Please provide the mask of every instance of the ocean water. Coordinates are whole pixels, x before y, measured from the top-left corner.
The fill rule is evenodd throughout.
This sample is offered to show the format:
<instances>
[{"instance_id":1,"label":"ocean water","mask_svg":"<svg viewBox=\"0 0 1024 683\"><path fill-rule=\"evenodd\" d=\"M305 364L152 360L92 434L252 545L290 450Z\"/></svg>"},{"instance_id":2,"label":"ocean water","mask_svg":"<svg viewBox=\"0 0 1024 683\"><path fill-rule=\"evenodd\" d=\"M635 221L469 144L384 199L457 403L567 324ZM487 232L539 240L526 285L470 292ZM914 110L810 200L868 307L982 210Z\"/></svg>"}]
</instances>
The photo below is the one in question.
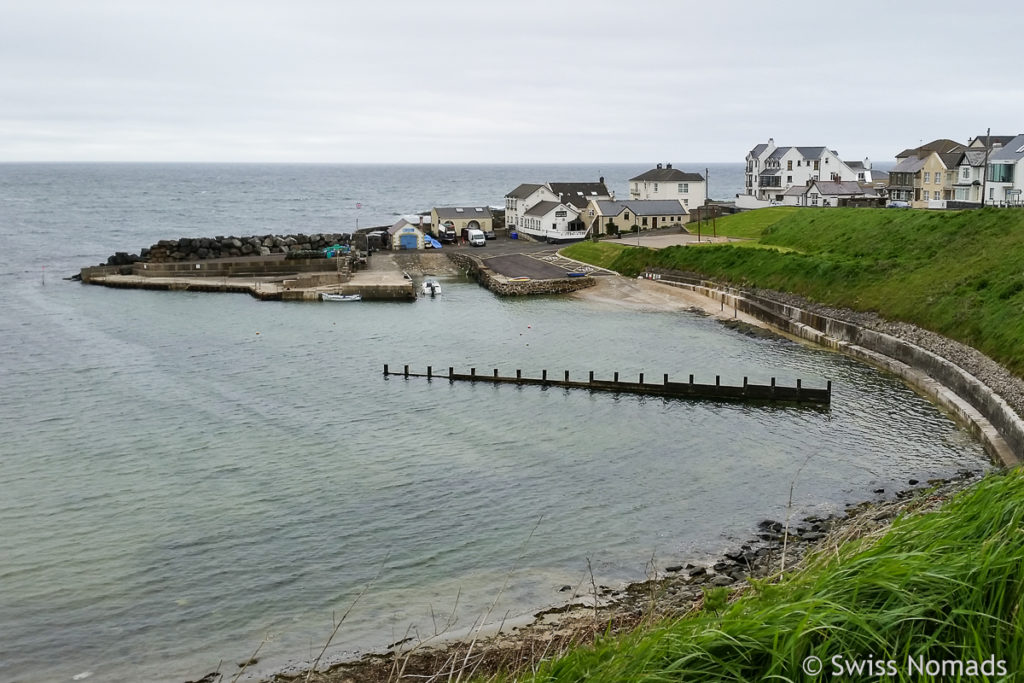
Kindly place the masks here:
<instances>
[{"instance_id":1,"label":"ocean water","mask_svg":"<svg viewBox=\"0 0 1024 683\"><path fill-rule=\"evenodd\" d=\"M791 486L798 514L824 513L919 480L988 467L981 447L930 404L892 377L838 355L787 341L749 338L696 314L636 312L563 297L501 300L464 278L447 278L440 299L337 306L257 301L242 295L111 290L60 279L117 251L136 251L162 238L345 230L440 204L496 203L520 182L591 179L602 174L613 187L646 167L515 167L0 164L0 236L10 251L0 266L0 422L5 437L0 444L0 681L184 681L221 667L230 673L263 642L254 676L310 662L342 613L351 610L326 657L337 660L406 638L464 631L479 621L521 616L565 599L559 588L594 578L607 586L644 578L652 558L657 566L707 558L750 537L761 518L783 518ZM382 364L558 372L713 378L834 384L831 410L759 407L382 377ZM742 185L742 163L711 170L713 196L725 195L730 172Z\"/></svg>"}]
</instances>

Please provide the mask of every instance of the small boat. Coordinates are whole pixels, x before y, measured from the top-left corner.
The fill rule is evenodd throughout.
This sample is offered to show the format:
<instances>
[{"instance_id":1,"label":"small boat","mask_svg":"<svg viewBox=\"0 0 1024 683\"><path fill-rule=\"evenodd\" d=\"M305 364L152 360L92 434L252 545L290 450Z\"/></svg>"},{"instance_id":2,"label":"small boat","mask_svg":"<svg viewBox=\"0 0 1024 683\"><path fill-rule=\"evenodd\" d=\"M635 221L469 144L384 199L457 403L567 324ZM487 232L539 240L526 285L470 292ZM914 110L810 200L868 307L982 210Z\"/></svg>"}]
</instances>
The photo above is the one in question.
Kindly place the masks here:
<instances>
[{"instance_id":1,"label":"small boat","mask_svg":"<svg viewBox=\"0 0 1024 683\"><path fill-rule=\"evenodd\" d=\"M529 281L531 278L523 276L518 276L520 277L514 277L508 278L509 283L510 282L520 282Z\"/></svg>"},{"instance_id":2,"label":"small boat","mask_svg":"<svg viewBox=\"0 0 1024 683\"><path fill-rule=\"evenodd\" d=\"M361 301L361 294L334 294L324 292L326 293L321 293L321 301L328 301L343 302L354 301Z\"/></svg>"},{"instance_id":3,"label":"small boat","mask_svg":"<svg viewBox=\"0 0 1024 683\"><path fill-rule=\"evenodd\" d=\"M422 294L433 297L441 294L441 285L435 280L426 280L422 283L421 290Z\"/></svg>"}]
</instances>

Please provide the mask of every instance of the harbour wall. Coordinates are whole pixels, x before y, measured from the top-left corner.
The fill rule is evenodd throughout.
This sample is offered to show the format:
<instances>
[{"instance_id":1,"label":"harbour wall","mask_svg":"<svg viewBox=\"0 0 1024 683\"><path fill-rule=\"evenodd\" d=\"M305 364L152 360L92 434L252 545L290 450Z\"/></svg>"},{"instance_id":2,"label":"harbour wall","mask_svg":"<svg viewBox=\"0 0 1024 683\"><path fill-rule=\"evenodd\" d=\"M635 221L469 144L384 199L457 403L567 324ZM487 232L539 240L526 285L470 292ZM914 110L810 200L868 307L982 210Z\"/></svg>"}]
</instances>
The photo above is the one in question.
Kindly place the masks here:
<instances>
[{"instance_id":1,"label":"harbour wall","mask_svg":"<svg viewBox=\"0 0 1024 683\"><path fill-rule=\"evenodd\" d=\"M1008 403L978 378L946 358L906 340L844 320L807 310L791 304L686 274L651 269L643 277L686 288L760 320L788 334L847 354L896 374L948 411L981 441L994 461L1010 467L1021 464L1024 451L1024 422Z\"/></svg>"}]
</instances>

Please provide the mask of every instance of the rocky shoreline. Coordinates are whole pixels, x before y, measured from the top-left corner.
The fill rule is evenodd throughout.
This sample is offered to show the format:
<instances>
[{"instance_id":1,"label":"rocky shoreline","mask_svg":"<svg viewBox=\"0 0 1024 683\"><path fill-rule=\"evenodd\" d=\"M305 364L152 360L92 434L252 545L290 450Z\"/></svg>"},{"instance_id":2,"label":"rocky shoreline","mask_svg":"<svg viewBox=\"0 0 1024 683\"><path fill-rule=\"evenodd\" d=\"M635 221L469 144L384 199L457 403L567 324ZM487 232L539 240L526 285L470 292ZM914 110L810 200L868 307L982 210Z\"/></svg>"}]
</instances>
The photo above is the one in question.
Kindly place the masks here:
<instances>
[{"instance_id":1,"label":"rocky shoreline","mask_svg":"<svg viewBox=\"0 0 1024 683\"><path fill-rule=\"evenodd\" d=\"M266 683L294 683L307 680L318 683L382 683L386 681L424 681L461 680L471 675L485 676L502 671L530 671L541 661L551 659L604 635L622 633L704 609L706 601L734 600L750 589L749 579L775 581L805 566L807 558L835 552L840 545L856 538L881 535L898 516L929 511L978 481L983 473L963 470L954 478L922 482L908 480L909 488L890 494L879 488L873 500L849 506L845 514L792 520L762 520L748 541L706 564L673 565L652 570L650 578L618 590L596 584L562 587L568 595L564 605L537 612L529 624L484 637L429 644L395 643L385 652L369 654L357 660L330 665L317 672L283 672L268 679ZM220 674L213 674L203 682L214 683Z\"/></svg>"}]
</instances>

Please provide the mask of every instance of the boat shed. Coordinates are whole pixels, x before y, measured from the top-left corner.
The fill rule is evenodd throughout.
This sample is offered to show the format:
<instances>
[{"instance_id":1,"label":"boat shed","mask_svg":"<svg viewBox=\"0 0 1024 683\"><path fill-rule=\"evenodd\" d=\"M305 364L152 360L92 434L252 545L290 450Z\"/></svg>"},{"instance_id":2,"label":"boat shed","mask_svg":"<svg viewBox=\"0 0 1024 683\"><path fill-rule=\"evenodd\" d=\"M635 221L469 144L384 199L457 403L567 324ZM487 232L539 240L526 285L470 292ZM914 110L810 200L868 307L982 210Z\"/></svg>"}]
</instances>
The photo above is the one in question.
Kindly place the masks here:
<instances>
[{"instance_id":1,"label":"boat shed","mask_svg":"<svg viewBox=\"0 0 1024 683\"><path fill-rule=\"evenodd\" d=\"M396 223L387 229L389 237L388 241L390 249L398 250L424 249L424 233L419 225L410 223L407 219L407 216L399 219Z\"/></svg>"}]
</instances>

